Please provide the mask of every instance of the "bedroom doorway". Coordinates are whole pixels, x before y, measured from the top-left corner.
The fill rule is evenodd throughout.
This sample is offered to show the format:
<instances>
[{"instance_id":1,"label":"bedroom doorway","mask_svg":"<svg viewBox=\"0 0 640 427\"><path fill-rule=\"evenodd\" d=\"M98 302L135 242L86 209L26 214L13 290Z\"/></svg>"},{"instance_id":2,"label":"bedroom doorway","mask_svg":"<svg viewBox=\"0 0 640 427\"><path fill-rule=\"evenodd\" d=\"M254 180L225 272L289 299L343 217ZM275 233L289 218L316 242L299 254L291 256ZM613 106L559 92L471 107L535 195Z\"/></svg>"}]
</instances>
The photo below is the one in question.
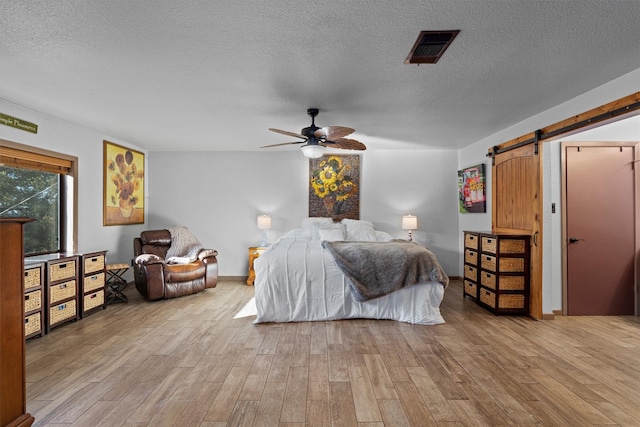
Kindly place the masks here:
<instances>
[{"instance_id":1,"label":"bedroom doorway","mask_svg":"<svg viewBox=\"0 0 640 427\"><path fill-rule=\"evenodd\" d=\"M635 176L634 165L636 146L629 143L579 143L562 143L562 152L564 159L564 193L566 266L565 299L567 315L633 315L635 311L635 266L634 262L636 247L635 218Z\"/></svg>"}]
</instances>

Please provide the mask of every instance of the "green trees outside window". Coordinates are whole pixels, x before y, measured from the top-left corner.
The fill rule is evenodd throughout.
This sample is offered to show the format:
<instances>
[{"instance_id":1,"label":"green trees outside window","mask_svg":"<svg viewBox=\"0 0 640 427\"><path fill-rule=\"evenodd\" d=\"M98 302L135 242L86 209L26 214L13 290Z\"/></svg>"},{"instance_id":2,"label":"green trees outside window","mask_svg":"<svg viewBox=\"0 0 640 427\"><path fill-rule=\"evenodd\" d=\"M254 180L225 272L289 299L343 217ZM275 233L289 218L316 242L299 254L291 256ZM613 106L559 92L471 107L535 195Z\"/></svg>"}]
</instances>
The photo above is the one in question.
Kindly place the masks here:
<instances>
[{"instance_id":1,"label":"green trees outside window","mask_svg":"<svg viewBox=\"0 0 640 427\"><path fill-rule=\"evenodd\" d=\"M25 169L0 166L0 217L28 217L37 220L25 225L24 236L25 253L30 255L56 252L60 251L61 175L54 173Z\"/></svg>"}]
</instances>

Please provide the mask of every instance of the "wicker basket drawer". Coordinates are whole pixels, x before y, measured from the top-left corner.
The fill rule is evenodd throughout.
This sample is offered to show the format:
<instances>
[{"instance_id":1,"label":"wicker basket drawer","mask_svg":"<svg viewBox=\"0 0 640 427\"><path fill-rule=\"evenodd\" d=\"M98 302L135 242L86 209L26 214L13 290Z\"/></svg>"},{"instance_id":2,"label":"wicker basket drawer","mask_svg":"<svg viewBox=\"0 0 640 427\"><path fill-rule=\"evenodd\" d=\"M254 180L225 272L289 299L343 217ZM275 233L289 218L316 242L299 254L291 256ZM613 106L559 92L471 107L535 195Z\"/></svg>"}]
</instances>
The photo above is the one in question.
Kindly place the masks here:
<instances>
[{"instance_id":1,"label":"wicker basket drawer","mask_svg":"<svg viewBox=\"0 0 640 427\"><path fill-rule=\"evenodd\" d=\"M104 305L104 290L100 290L90 294L84 295L83 303L83 309L85 312L90 310L96 307Z\"/></svg>"},{"instance_id":2,"label":"wicker basket drawer","mask_svg":"<svg viewBox=\"0 0 640 427\"><path fill-rule=\"evenodd\" d=\"M464 262L472 264L477 265L478 259L478 253L479 252L468 249L465 250L465 255Z\"/></svg>"},{"instance_id":3,"label":"wicker basket drawer","mask_svg":"<svg viewBox=\"0 0 640 427\"><path fill-rule=\"evenodd\" d=\"M483 254L481 256L481 266L483 269L495 272L496 270L496 258L497 257Z\"/></svg>"},{"instance_id":4,"label":"wicker basket drawer","mask_svg":"<svg viewBox=\"0 0 640 427\"><path fill-rule=\"evenodd\" d=\"M50 287L50 305L55 303L76 296L76 281L72 280L64 283L54 285Z\"/></svg>"},{"instance_id":5,"label":"wicker basket drawer","mask_svg":"<svg viewBox=\"0 0 640 427\"><path fill-rule=\"evenodd\" d=\"M84 293L98 289L104 288L105 284L105 274L106 273L102 272L91 276L84 277L83 282L84 285L83 290Z\"/></svg>"},{"instance_id":6,"label":"wicker basket drawer","mask_svg":"<svg viewBox=\"0 0 640 427\"><path fill-rule=\"evenodd\" d=\"M25 314L32 311L40 309L42 306L42 290L37 290L32 292L26 293L24 297L24 312Z\"/></svg>"},{"instance_id":7,"label":"wicker basket drawer","mask_svg":"<svg viewBox=\"0 0 640 427\"><path fill-rule=\"evenodd\" d=\"M76 316L76 300L71 300L64 303L54 306L50 307L50 325L54 325L68 319L72 318Z\"/></svg>"},{"instance_id":8,"label":"wicker basket drawer","mask_svg":"<svg viewBox=\"0 0 640 427\"><path fill-rule=\"evenodd\" d=\"M500 290L521 291L525 289L525 276L500 276Z\"/></svg>"},{"instance_id":9,"label":"wicker basket drawer","mask_svg":"<svg viewBox=\"0 0 640 427\"><path fill-rule=\"evenodd\" d=\"M465 248L469 248L477 250L478 248L478 235L476 234L467 234L469 233L465 234Z\"/></svg>"},{"instance_id":10,"label":"wicker basket drawer","mask_svg":"<svg viewBox=\"0 0 640 427\"><path fill-rule=\"evenodd\" d=\"M484 286L488 288L490 288L494 290L496 289L496 276L493 274L486 272L482 272L481 274L480 283ZM501 284L502 286L502 281Z\"/></svg>"},{"instance_id":11,"label":"wicker basket drawer","mask_svg":"<svg viewBox=\"0 0 640 427\"><path fill-rule=\"evenodd\" d=\"M464 280L464 293L472 296L477 299L477 289L478 289L476 284L470 281L466 280Z\"/></svg>"},{"instance_id":12,"label":"wicker basket drawer","mask_svg":"<svg viewBox=\"0 0 640 427\"><path fill-rule=\"evenodd\" d=\"M480 301L489 306L492 308L495 308L496 294L493 292L489 290L482 288L481 288L479 294L480 292Z\"/></svg>"},{"instance_id":13,"label":"wicker basket drawer","mask_svg":"<svg viewBox=\"0 0 640 427\"><path fill-rule=\"evenodd\" d=\"M86 258L84 261L84 274L87 274L105 269L105 259L104 255L94 256L95 257Z\"/></svg>"},{"instance_id":14,"label":"wicker basket drawer","mask_svg":"<svg viewBox=\"0 0 640 427\"><path fill-rule=\"evenodd\" d=\"M74 278L76 275L76 264L75 260L70 260L65 262L55 263L49 265L49 274L50 282L53 282L70 278Z\"/></svg>"},{"instance_id":15,"label":"wicker basket drawer","mask_svg":"<svg viewBox=\"0 0 640 427\"><path fill-rule=\"evenodd\" d=\"M499 250L501 254L524 254L526 250L525 243L525 239L502 239L499 243Z\"/></svg>"},{"instance_id":16,"label":"wicker basket drawer","mask_svg":"<svg viewBox=\"0 0 640 427\"><path fill-rule=\"evenodd\" d=\"M494 237L482 237L482 245L481 247L483 252L486 252L495 254L497 249L497 239Z\"/></svg>"},{"instance_id":17,"label":"wicker basket drawer","mask_svg":"<svg viewBox=\"0 0 640 427\"><path fill-rule=\"evenodd\" d=\"M514 309L521 310L525 308L524 305L525 298L524 295L516 294L501 294L499 298L499 309Z\"/></svg>"},{"instance_id":18,"label":"wicker basket drawer","mask_svg":"<svg viewBox=\"0 0 640 427\"><path fill-rule=\"evenodd\" d=\"M464 268L464 277L474 281L477 281L477 270L476 268L469 265L465 265Z\"/></svg>"},{"instance_id":19,"label":"wicker basket drawer","mask_svg":"<svg viewBox=\"0 0 640 427\"><path fill-rule=\"evenodd\" d=\"M26 336L42 331L41 324L42 326L41 319L41 313L39 312L26 317L24 321L25 335Z\"/></svg>"},{"instance_id":20,"label":"wicker basket drawer","mask_svg":"<svg viewBox=\"0 0 640 427\"><path fill-rule=\"evenodd\" d=\"M498 310L523 310L525 298L524 295L518 294L500 294L498 300ZM496 293L486 289L482 288L480 290L480 300L485 304L495 309L496 307Z\"/></svg>"},{"instance_id":21,"label":"wicker basket drawer","mask_svg":"<svg viewBox=\"0 0 640 427\"><path fill-rule=\"evenodd\" d=\"M525 264L525 258L509 258L501 257L499 261L499 272L524 272Z\"/></svg>"},{"instance_id":22,"label":"wicker basket drawer","mask_svg":"<svg viewBox=\"0 0 640 427\"><path fill-rule=\"evenodd\" d=\"M37 287L41 285L41 280L40 273L41 269L39 267L37 268L25 269L24 274L24 286L25 290Z\"/></svg>"}]
</instances>

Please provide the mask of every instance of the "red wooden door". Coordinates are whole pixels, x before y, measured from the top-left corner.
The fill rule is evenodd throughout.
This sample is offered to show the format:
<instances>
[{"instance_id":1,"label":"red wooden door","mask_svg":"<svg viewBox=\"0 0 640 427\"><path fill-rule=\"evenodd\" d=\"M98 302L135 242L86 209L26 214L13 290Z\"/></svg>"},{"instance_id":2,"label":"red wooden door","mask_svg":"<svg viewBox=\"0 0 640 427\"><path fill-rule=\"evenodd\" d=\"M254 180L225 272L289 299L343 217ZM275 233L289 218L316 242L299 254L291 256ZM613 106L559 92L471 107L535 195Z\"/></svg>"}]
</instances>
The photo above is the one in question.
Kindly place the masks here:
<instances>
[{"instance_id":1,"label":"red wooden door","mask_svg":"<svg viewBox=\"0 0 640 427\"><path fill-rule=\"evenodd\" d=\"M627 146L566 146L565 150L566 164L567 311L568 315L634 315L634 256L635 246L634 223L634 148Z\"/></svg>"}]
</instances>

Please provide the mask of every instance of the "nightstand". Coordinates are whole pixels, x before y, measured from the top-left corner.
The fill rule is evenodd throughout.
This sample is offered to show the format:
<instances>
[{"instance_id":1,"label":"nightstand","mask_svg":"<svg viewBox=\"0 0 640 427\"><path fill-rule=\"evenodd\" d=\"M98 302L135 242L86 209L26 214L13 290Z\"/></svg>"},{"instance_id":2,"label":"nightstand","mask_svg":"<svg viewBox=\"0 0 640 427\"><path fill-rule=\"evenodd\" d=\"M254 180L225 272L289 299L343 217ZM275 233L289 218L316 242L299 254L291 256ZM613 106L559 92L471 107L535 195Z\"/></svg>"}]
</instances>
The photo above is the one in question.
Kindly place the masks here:
<instances>
[{"instance_id":1,"label":"nightstand","mask_svg":"<svg viewBox=\"0 0 640 427\"><path fill-rule=\"evenodd\" d=\"M252 286L254 282L255 278L254 264L254 260L258 258L268 248L264 247L249 247L248 252L249 267L248 272L247 285Z\"/></svg>"}]
</instances>

